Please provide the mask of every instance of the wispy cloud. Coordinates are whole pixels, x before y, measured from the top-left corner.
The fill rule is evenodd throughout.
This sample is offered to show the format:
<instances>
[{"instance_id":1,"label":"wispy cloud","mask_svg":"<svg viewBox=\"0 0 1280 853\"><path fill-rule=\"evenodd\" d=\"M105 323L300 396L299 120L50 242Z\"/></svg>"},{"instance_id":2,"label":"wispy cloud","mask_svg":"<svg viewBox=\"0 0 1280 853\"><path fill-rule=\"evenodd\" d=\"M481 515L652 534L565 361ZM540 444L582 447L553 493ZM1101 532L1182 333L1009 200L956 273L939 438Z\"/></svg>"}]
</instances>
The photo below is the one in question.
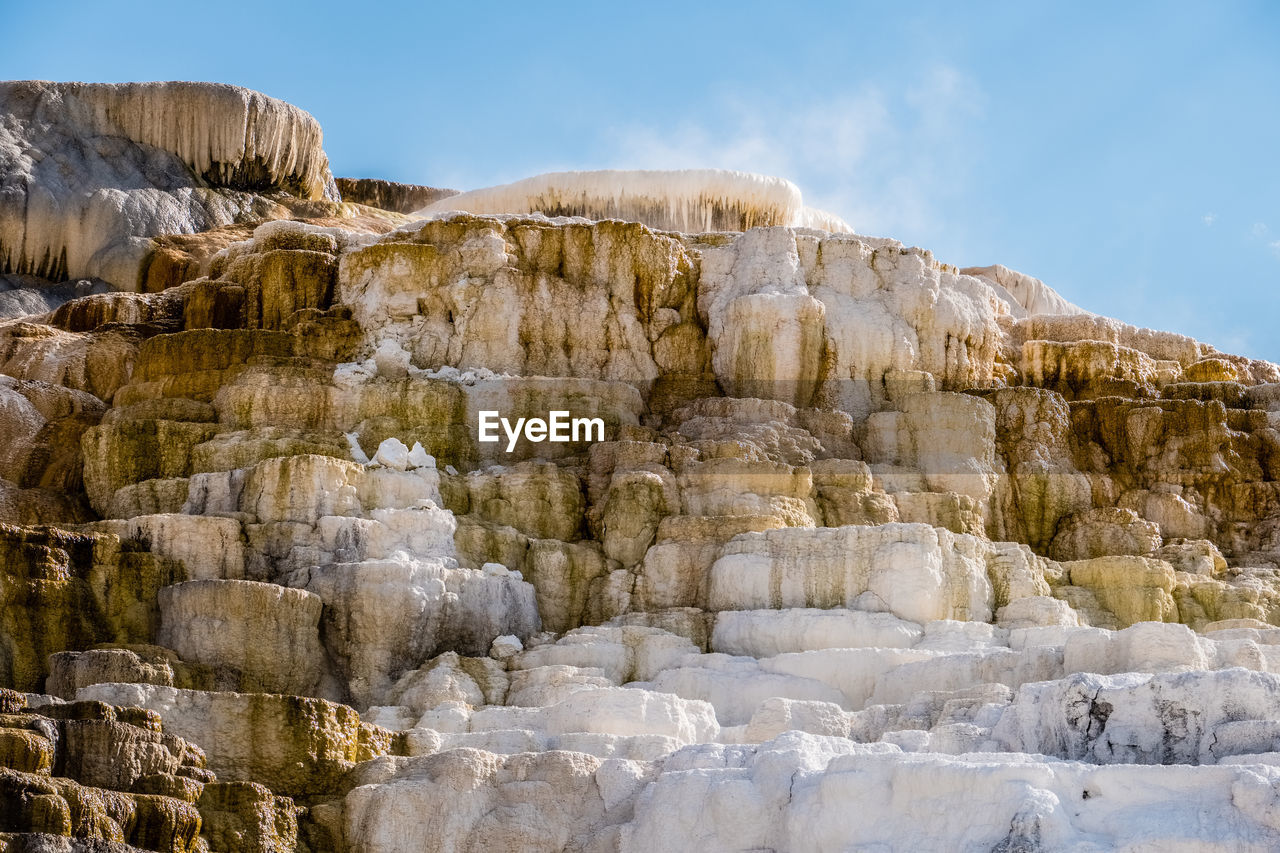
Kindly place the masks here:
<instances>
[{"instance_id":1,"label":"wispy cloud","mask_svg":"<svg viewBox=\"0 0 1280 853\"><path fill-rule=\"evenodd\" d=\"M1254 223L1249 232L1252 239L1258 241L1265 242L1267 249L1273 254L1280 258L1280 239L1271 239L1272 233L1267 223L1260 222Z\"/></svg>"},{"instance_id":2,"label":"wispy cloud","mask_svg":"<svg viewBox=\"0 0 1280 853\"><path fill-rule=\"evenodd\" d=\"M1202 221L1206 227L1212 227L1215 223L1217 219L1217 215L1214 213L1208 213L1202 216Z\"/></svg>"},{"instance_id":3,"label":"wispy cloud","mask_svg":"<svg viewBox=\"0 0 1280 853\"><path fill-rule=\"evenodd\" d=\"M968 130L983 113L985 98L975 81L952 67L938 66L897 87L868 84L829 92L800 101L726 99L713 114L684 120L671 126L633 125L614 129L615 168L728 168L787 177L801 186L807 204L842 216L861 232L897 236L928 233L941 224L948 201L961 197L967 191L974 146L966 145Z\"/></svg>"}]
</instances>

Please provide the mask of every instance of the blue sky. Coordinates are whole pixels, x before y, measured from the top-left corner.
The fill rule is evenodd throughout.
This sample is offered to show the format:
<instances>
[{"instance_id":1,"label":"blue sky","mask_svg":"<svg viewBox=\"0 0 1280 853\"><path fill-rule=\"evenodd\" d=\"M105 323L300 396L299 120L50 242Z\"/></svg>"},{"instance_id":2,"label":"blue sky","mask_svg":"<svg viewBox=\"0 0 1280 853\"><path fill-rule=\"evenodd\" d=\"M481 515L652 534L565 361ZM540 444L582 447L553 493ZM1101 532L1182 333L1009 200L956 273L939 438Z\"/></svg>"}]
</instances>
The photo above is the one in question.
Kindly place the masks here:
<instances>
[{"instance_id":1,"label":"blue sky","mask_svg":"<svg viewBox=\"0 0 1280 853\"><path fill-rule=\"evenodd\" d=\"M412 3L35 3L0 0L0 77L91 80L194 79L238 83L299 104L321 120L334 173L469 189L557 169L723 167L778 174L797 182L809 203L842 215L861 232L895 237L961 266L1002 263L1041 278L1084 307L1143 325L1192 334L1225 350L1280 360L1280 2L866 3Z\"/></svg>"}]
</instances>

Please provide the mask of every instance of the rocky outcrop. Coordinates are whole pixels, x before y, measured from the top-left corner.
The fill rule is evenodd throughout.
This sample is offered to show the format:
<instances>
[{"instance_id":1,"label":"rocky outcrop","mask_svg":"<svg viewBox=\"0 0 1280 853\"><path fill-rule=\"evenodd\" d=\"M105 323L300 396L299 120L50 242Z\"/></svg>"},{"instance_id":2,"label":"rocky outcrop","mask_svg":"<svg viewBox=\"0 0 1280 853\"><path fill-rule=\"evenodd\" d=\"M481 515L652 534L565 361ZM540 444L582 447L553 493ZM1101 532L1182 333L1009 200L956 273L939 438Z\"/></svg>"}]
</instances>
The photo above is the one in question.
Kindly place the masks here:
<instances>
[{"instance_id":1,"label":"rocky outcrop","mask_svg":"<svg viewBox=\"0 0 1280 853\"><path fill-rule=\"evenodd\" d=\"M339 178L334 181L343 201L356 203L394 212L408 214L440 200L460 194L456 190L428 187L370 178Z\"/></svg>"},{"instance_id":2,"label":"rocky outcrop","mask_svg":"<svg viewBox=\"0 0 1280 853\"><path fill-rule=\"evenodd\" d=\"M960 273L985 279L1010 306L1014 316L1020 319L1037 315L1070 315L1091 313L1069 302L1038 279L997 264L992 266L963 268Z\"/></svg>"},{"instance_id":3,"label":"rocky outcrop","mask_svg":"<svg viewBox=\"0 0 1280 853\"><path fill-rule=\"evenodd\" d=\"M87 648L97 643L149 643L159 625L159 590L183 579L182 565L131 547L113 535L76 534L54 528L24 528L0 524L0 679L19 690L39 691L47 674L47 656L61 651Z\"/></svg>"},{"instance_id":4,"label":"rocky outcrop","mask_svg":"<svg viewBox=\"0 0 1280 853\"><path fill-rule=\"evenodd\" d=\"M783 225L819 227L829 231L853 231L840 218L803 205L799 189L784 179L723 170L694 169L674 171L605 171L549 173L508 184L451 195L425 205L417 212L423 216L452 210L474 213L538 213L553 217L580 216L590 219L618 219L641 222L655 229L692 233L714 231L741 231L760 226Z\"/></svg>"},{"instance_id":5,"label":"rocky outcrop","mask_svg":"<svg viewBox=\"0 0 1280 853\"><path fill-rule=\"evenodd\" d=\"M0 110L6 117L0 136L0 274L30 275L54 283L84 279L104 280L119 289L156 291L185 281L182 274L232 238L243 239L243 224L282 218L340 217L359 228L388 219L368 209L343 204L321 145L321 128L312 116L289 104L237 86L187 82L110 84L16 81L0 84ZM34 298L19 301L11 290L9 315L42 313L78 293L69 286L28 291ZM210 231L208 240L183 238Z\"/></svg>"},{"instance_id":6,"label":"rocky outcrop","mask_svg":"<svg viewBox=\"0 0 1280 853\"><path fill-rule=\"evenodd\" d=\"M165 720L171 731L195 743L209 743L206 754L209 767L224 780L260 782L278 794L289 796L317 795L331 791L354 763L386 752L389 743L377 730L361 724L359 715L350 707L318 699L265 694L181 690L157 685L101 684L80 689L77 694L81 701L119 700L122 705L146 709Z\"/></svg>"},{"instance_id":7,"label":"rocky outcrop","mask_svg":"<svg viewBox=\"0 0 1280 853\"><path fill-rule=\"evenodd\" d=\"M137 707L124 708L91 701L28 706L21 694L0 690L0 767L0 840L5 851L154 851L158 853L228 853L243 850L287 852L296 849L296 809L290 799L262 791L239 791L236 785L217 782L200 747L163 729L159 716ZM264 811L270 819L265 826L260 817Z\"/></svg>"},{"instance_id":8,"label":"rocky outcrop","mask_svg":"<svg viewBox=\"0 0 1280 853\"><path fill-rule=\"evenodd\" d=\"M922 250L813 221L788 183L728 173L556 175L441 199L414 220L363 203L403 208L416 189L354 183L345 207L309 195L322 172L302 114L260 106L281 150L210 143L206 164L182 134L166 137L166 87L92 118L93 123L148 103L164 121L120 135L122 170L137 134L189 189L163 191L194 218L213 197L277 204L133 244L105 224L84 231L117 252L145 251L138 294L89 283L57 296L21 277L5 304L40 311L0 322L0 520L0 623L0 683L42 696L0 695L1 812L0 849L297 850L512 849L1082 849L1123 847L1271 849L1280 844L1273 783L1280 749L1275 681L1280 657L1280 367L1084 312L1037 280L998 266L958 270ZM28 87L63 132L106 143L76 105L90 89ZM582 434L551 442L555 411L580 420ZM851 803L872 804L876 821L849 821Z\"/></svg>"}]
</instances>

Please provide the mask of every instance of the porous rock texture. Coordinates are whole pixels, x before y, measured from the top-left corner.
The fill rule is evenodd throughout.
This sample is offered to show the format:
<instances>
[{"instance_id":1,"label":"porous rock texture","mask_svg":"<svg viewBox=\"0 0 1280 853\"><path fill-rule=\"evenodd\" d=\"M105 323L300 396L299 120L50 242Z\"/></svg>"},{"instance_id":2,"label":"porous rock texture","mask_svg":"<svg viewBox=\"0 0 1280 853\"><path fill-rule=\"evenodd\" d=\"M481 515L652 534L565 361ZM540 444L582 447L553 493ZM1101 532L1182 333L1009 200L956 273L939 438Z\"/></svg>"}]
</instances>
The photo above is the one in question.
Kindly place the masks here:
<instances>
[{"instance_id":1,"label":"porous rock texture","mask_svg":"<svg viewBox=\"0 0 1280 853\"><path fill-rule=\"evenodd\" d=\"M1280 367L1084 312L1035 279L999 266L959 269L888 239L806 227L789 183L725 173L569 173L442 199L418 218L336 200L313 119L244 89L177 84L113 87L25 83L0 89L0 229L11 313L0 332L0 685L0 796L0 850L223 851L1276 850L1280 832ZM545 419L555 410L598 421L601 434L553 444L526 432L481 441L480 412ZM404 209L416 188L346 184L373 205ZM146 216L122 219L138 183L103 166L153 176ZM73 162L74 187L37 169L36 150Z\"/></svg>"}]
</instances>

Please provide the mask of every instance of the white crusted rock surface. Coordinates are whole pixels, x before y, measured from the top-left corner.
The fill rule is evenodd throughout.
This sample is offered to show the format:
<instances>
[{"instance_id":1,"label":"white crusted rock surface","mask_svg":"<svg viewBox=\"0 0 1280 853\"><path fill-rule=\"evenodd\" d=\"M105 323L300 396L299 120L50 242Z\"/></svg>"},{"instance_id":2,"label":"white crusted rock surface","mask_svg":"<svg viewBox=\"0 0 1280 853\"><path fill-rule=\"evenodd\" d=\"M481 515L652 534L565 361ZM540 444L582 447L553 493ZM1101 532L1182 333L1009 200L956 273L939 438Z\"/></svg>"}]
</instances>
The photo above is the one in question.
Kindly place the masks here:
<instances>
[{"instance_id":1,"label":"white crusted rock surface","mask_svg":"<svg viewBox=\"0 0 1280 853\"><path fill-rule=\"evenodd\" d=\"M129 813L134 837L184 838L167 850L338 851L1277 850L1280 836L1280 367L1083 311L1034 278L997 266L963 269L807 209L788 181L738 173L559 173L441 199L418 215L364 228L335 203L316 123L298 109L230 86L18 84L0 86L0 439L0 677L0 772L0 815L19 815L22 833L72 834L72 815ZM152 293L133 293L142 257L168 239L174 274ZM116 755L122 768L158 767L121 790L89 793ZM104 821L75 818L97 845L121 842ZM177 237L236 222L193 249Z\"/></svg>"}]
</instances>

